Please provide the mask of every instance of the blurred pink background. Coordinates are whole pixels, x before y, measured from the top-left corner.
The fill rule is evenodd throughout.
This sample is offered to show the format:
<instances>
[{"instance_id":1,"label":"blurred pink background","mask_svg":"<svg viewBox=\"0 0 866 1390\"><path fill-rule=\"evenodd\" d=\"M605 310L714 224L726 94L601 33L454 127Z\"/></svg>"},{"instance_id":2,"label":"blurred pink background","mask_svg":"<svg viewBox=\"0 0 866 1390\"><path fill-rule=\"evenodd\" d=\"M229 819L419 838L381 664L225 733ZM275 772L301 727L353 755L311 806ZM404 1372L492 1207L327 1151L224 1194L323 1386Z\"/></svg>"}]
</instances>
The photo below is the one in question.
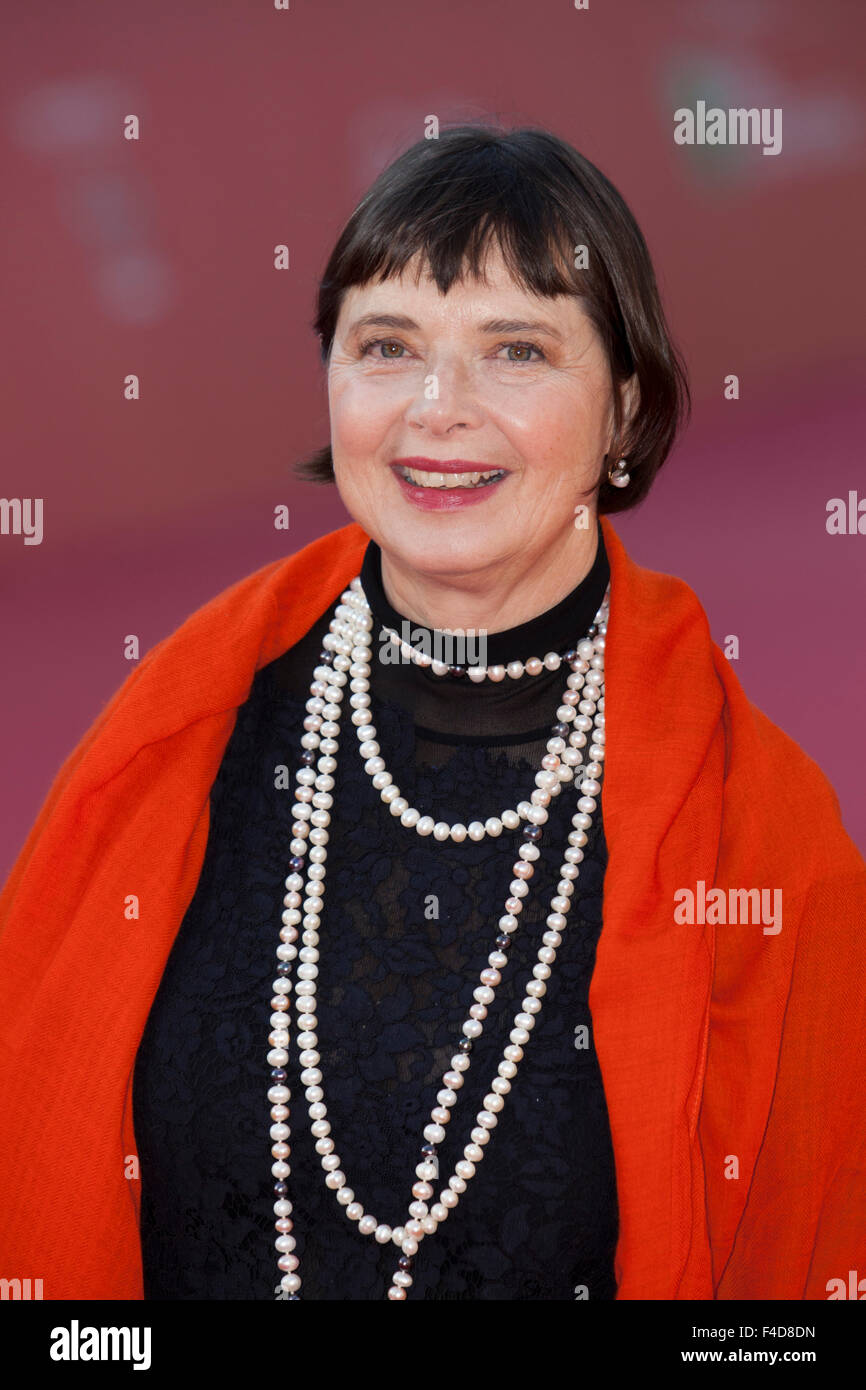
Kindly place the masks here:
<instances>
[{"instance_id":1,"label":"blurred pink background","mask_svg":"<svg viewBox=\"0 0 866 1390\"><path fill-rule=\"evenodd\" d=\"M827 535L828 499L866 494L863 258L866 11L856 0L655 0L574 6L541 0L408 7L397 0L293 4L287 12L250 0L119 5L73 3L5 9L0 126L6 212L1 270L4 318L2 496L44 498L43 543L0 534L2 672L0 878L10 869L60 764L132 668L122 655L125 634L138 633L142 654L224 586L350 519L334 491L294 482L290 462L328 439L327 399L312 321L316 282L342 224L377 171L422 134L426 116L544 126L570 141L612 179L633 209L651 248L672 332L688 362L694 417L645 506L613 523L637 561L685 578L705 605L716 641L739 635L738 674L751 698L817 760L837 790L848 832L866 849L864 678L866 674L866 535ZM783 108L783 152L674 144L674 110L697 104ZM123 401L126 374L140 376L142 400ZM289 533L273 530L274 506L290 506ZM272 268L276 243L290 246L290 271ZM141 139L122 139L123 117L140 116ZM723 398L727 374L740 376L740 401Z\"/></svg>"}]
</instances>

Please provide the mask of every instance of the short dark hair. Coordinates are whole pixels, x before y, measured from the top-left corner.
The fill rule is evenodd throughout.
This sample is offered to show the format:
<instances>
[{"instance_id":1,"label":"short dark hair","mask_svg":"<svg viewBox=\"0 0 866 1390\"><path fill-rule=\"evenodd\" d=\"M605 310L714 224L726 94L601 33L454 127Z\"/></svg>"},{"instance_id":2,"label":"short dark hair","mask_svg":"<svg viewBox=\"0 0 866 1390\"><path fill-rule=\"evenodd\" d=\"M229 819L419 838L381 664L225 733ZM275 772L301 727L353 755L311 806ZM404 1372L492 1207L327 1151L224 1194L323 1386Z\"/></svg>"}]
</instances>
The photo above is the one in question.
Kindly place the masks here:
<instances>
[{"instance_id":1,"label":"short dark hair","mask_svg":"<svg viewBox=\"0 0 866 1390\"><path fill-rule=\"evenodd\" d=\"M320 282L314 328L319 337L323 362L328 362L342 299L348 288L399 274L417 252L443 294L468 271L479 278L490 243L497 243L510 272L524 289L546 296L568 293L580 296L606 353L614 385L635 376L641 394L630 427L624 431L619 391L614 390L615 454L610 463L626 456L631 480L627 488L612 487L607 478L607 456L598 496L598 513L625 511L644 499L692 408L686 371L669 335L647 246L635 219L619 192L598 168L566 142L544 129L525 128L509 131L472 123L443 129L437 139L421 139L385 168L359 203L337 241ZM335 481L330 445L293 465L297 477L323 483ZM575 268L575 247L587 247L587 268Z\"/></svg>"}]
</instances>

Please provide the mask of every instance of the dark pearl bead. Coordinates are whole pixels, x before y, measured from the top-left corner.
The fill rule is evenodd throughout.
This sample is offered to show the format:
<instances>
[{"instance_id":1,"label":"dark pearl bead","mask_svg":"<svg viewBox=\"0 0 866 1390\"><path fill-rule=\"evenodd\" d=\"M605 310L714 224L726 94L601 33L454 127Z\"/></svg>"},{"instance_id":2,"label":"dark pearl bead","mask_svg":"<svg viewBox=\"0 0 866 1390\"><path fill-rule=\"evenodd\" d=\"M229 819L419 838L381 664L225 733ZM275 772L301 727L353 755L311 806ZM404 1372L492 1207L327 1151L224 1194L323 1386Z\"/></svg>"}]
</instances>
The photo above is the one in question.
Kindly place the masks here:
<instances>
[{"instance_id":1,"label":"dark pearl bead","mask_svg":"<svg viewBox=\"0 0 866 1390\"><path fill-rule=\"evenodd\" d=\"M511 936L505 933L503 933L495 937L495 944L499 950L506 951L510 948L511 942Z\"/></svg>"},{"instance_id":2,"label":"dark pearl bead","mask_svg":"<svg viewBox=\"0 0 866 1390\"><path fill-rule=\"evenodd\" d=\"M454 677L463 677L466 673L466 667L462 665L454 665L448 667L448 674Z\"/></svg>"},{"instance_id":3,"label":"dark pearl bead","mask_svg":"<svg viewBox=\"0 0 866 1390\"><path fill-rule=\"evenodd\" d=\"M577 658L578 654L576 649L570 649L563 655L563 661L568 664L572 664Z\"/></svg>"},{"instance_id":4,"label":"dark pearl bead","mask_svg":"<svg viewBox=\"0 0 866 1390\"><path fill-rule=\"evenodd\" d=\"M433 1158L436 1154L436 1146L433 1144L428 1142L421 1146L420 1153L426 1158Z\"/></svg>"},{"instance_id":5,"label":"dark pearl bead","mask_svg":"<svg viewBox=\"0 0 866 1390\"><path fill-rule=\"evenodd\" d=\"M321 651L319 655L319 664L329 665L333 664L335 654L331 651L326 649Z\"/></svg>"},{"instance_id":6,"label":"dark pearl bead","mask_svg":"<svg viewBox=\"0 0 866 1390\"><path fill-rule=\"evenodd\" d=\"M289 858L289 868L294 872L300 872L304 867L304 858L301 856L293 856Z\"/></svg>"},{"instance_id":7,"label":"dark pearl bead","mask_svg":"<svg viewBox=\"0 0 866 1390\"><path fill-rule=\"evenodd\" d=\"M283 1198L287 1196L288 1192L288 1187L287 1183L281 1180L276 1182L273 1187L273 1193L278 1198Z\"/></svg>"},{"instance_id":8,"label":"dark pearl bead","mask_svg":"<svg viewBox=\"0 0 866 1390\"><path fill-rule=\"evenodd\" d=\"M467 1054L472 1051L473 1045L472 1040L464 1036L458 1043L458 1051Z\"/></svg>"},{"instance_id":9,"label":"dark pearl bead","mask_svg":"<svg viewBox=\"0 0 866 1390\"><path fill-rule=\"evenodd\" d=\"M288 1077L288 1073L286 1069L282 1068L273 1068L270 1073L270 1080L276 1084L284 1084Z\"/></svg>"},{"instance_id":10,"label":"dark pearl bead","mask_svg":"<svg viewBox=\"0 0 866 1390\"><path fill-rule=\"evenodd\" d=\"M285 977L291 974L292 966L287 962L280 962L276 969L277 975Z\"/></svg>"},{"instance_id":11,"label":"dark pearl bead","mask_svg":"<svg viewBox=\"0 0 866 1390\"><path fill-rule=\"evenodd\" d=\"M400 1269L407 1272L413 1268L413 1258L402 1254L398 1259L397 1264Z\"/></svg>"},{"instance_id":12,"label":"dark pearl bead","mask_svg":"<svg viewBox=\"0 0 866 1390\"><path fill-rule=\"evenodd\" d=\"M553 736L559 737L564 739L567 738L570 731L567 723L563 722L559 722L553 725L552 731Z\"/></svg>"},{"instance_id":13,"label":"dark pearl bead","mask_svg":"<svg viewBox=\"0 0 866 1390\"><path fill-rule=\"evenodd\" d=\"M523 839L530 842L536 842L542 837L543 829L541 826L533 825L527 825L522 832Z\"/></svg>"},{"instance_id":14,"label":"dark pearl bead","mask_svg":"<svg viewBox=\"0 0 866 1390\"><path fill-rule=\"evenodd\" d=\"M312 750L304 749L300 755L300 762L304 765L309 766L313 764L315 760L315 755Z\"/></svg>"},{"instance_id":15,"label":"dark pearl bead","mask_svg":"<svg viewBox=\"0 0 866 1390\"><path fill-rule=\"evenodd\" d=\"M285 1302L286 1301L301 1301L300 1296L296 1293L291 1293L287 1295Z\"/></svg>"}]
</instances>

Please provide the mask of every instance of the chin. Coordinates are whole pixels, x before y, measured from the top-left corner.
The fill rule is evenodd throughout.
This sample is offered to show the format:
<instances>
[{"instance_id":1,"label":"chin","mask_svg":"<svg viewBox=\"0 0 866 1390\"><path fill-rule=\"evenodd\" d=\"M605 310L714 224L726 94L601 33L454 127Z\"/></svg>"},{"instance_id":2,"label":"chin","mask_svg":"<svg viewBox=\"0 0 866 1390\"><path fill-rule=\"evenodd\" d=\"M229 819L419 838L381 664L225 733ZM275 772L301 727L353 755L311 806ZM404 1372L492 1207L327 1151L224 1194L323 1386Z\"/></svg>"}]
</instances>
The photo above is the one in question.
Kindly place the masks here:
<instances>
[{"instance_id":1,"label":"chin","mask_svg":"<svg viewBox=\"0 0 866 1390\"><path fill-rule=\"evenodd\" d=\"M503 556L503 542L507 538L501 527L471 524L461 518L434 517L431 521L411 521L404 525L389 524L378 528L377 542L379 547L408 569L427 574L447 574L482 569ZM457 525L448 525L449 521L456 521Z\"/></svg>"}]
</instances>

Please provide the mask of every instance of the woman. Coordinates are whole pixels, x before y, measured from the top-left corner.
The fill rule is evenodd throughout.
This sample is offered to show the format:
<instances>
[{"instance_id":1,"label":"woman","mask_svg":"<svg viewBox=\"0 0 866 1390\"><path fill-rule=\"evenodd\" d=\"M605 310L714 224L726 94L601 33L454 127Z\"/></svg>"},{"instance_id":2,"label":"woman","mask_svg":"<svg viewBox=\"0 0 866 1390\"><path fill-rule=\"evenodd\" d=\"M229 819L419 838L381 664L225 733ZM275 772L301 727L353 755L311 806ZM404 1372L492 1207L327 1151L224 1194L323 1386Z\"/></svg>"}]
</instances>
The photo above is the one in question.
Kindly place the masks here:
<instances>
[{"instance_id":1,"label":"woman","mask_svg":"<svg viewBox=\"0 0 866 1390\"><path fill-rule=\"evenodd\" d=\"M634 564L607 517L643 499L672 446L687 397L684 373L668 337L646 246L621 196L589 162L549 133L463 127L413 147L382 174L351 217L324 271L317 322L328 379L332 443L305 470L336 485L354 521L245 579L198 611L145 658L63 767L2 896L2 1239L5 1263L44 1271L45 1298L597 1299L827 1298L834 1279L866 1266L862 1118L865 865L842 827L835 794L814 762L747 700L688 585ZM60 1138L65 1185L77 1195L58 1225L56 1174L44 1155L46 1095L59 1103L48 1134Z\"/></svg>"}]
</instances>

